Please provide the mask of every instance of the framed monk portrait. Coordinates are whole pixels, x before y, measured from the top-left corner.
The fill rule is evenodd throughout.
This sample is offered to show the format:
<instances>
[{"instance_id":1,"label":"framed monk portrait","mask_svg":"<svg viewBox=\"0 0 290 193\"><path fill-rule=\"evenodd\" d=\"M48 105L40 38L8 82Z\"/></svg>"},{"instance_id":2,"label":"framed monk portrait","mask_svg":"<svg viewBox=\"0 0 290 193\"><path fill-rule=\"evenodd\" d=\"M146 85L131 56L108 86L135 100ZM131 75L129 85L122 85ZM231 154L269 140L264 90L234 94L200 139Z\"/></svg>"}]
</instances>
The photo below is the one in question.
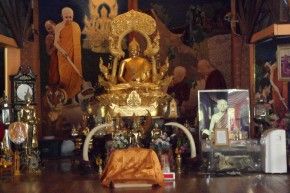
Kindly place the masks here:
<instances>
[{"instance_id":1,"label":"framed monk portrait","mask_svg":"<svg viewBox=\"0 0 290 193\"><path fill-rule=\"evenodd\" d=\"M249 94L248 90L226 89L221 90L198 90L198 112L199 128L200 138L206 138L213 139L217 137L222 136L222 131L228 131L229 140L234 140L247 138L249 132L250 124Z\"/></svg>"}]
</instances>

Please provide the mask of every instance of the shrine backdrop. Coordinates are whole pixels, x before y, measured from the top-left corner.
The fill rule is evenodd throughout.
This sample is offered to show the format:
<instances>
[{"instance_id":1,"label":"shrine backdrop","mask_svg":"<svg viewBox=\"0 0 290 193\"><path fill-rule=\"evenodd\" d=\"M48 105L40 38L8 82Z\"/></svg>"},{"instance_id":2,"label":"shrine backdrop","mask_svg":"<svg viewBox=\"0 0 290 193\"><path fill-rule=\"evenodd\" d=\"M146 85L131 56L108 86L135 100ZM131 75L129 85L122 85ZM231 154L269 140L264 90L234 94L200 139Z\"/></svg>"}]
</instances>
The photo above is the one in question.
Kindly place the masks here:
<instances>
[{"instance_id":1,"label":"shrine backdrop","mask_svg":"<svg viewBox=\"0 0 290 193\"><path fill-rule=\"evenodd\" d=\"M199 59L208 59L212 65L223 73L228 87L231 85L231 45L230 26L228 21L230 10L230 0L219 0L215 1L205 0L148 0L144 1L138 1L140 10L153 16L157 23L157 27L160 33L160 60L164 61L166 57L170 57L170 73L174 76L186 76L183 78L174 77L181 81L183 93L175 93L175 95L182 95L188 97L182 97L185 99L181 108L182 116L193 118L195 115L197 104L197 89L204 89L203 80L197 73L196 64ZM177 66L179 73L173 73ZM185 68L185 73L181 69Z\"/></svg>"},{"instance_id":2,"label":"shrine backdrop","mask_svg":"<svg viewBox=\"0 0 290 193\"><path fill-rule=\"evenodd\" d=\"M202 88L197 86L197 82L200 78L196 72L196 64L199 59L204 58L208 59L216 68L223 72L228 85L230 82L230 55L230 27L226 16L230 11L230 0L218 0L214 1L206 0L148 0L144 1L138 1L138 9L151 15L155 18L160 35L160 62L163 63L168 56L170 60L170 69L169 73L172 75L175 68L180 66L184 69L186 73L177 73L176 76L182 76L181 80L188 89L186 91L188 96L184 103L183 115L194 116L197 107L196 90ZM45 22L50 20L57 24L62 21L61 14L62 8L69 7L73 9L74 13L74 21L80 26L81 32L82 70L84 79L88 82L85 86L98 88L97 79L99 72L98 62L101 56L104 60L104 64L109 64L111 59L108 53L108 30L107 25L113 17L128 10L128 2L123 0L39 0L40 45L41 65L41 88L43 98L47 93L47 88L49 81L49 67L50 58L46 49L45 39L48 34L45 28ZM50 115L48 122L54 122L58 119L58 115ZM44 119L47 119L48 112L52 110L49 107L48 111L44 110ZM63 127L55 125L50 128L57 127ZM44 120L45 125L48 125ZM184 93L177 93L182 95Z\"/></svg>"}]
</instances>

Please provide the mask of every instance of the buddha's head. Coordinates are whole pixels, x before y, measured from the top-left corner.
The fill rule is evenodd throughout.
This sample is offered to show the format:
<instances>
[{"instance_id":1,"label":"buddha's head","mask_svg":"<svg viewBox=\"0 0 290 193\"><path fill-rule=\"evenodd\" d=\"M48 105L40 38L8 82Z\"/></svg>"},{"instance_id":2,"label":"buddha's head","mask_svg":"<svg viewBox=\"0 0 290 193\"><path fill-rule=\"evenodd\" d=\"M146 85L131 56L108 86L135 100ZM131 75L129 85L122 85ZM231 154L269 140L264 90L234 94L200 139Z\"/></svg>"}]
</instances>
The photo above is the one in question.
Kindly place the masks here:
<instances>
[{"instance_id":1,"label":"buddha's head","mask_svg":"<svg viewBox=\"0 0 290 193\"><path fill-rule=\"evenodd\" d=\"M66 24L68 24L72 22L73 21L74 13L72 9L68 7L66 7L62 9L62 14L63 22Z\"/></svg>"},{"instance_id":2,"label":"buddha's head","mask_svg":"<svg viewBox=\"0 0 290 193\"><path fill-rule=\"evenodd\" d=\"M138 56L140 51L140 46L138 42L137 42L135 38L133 38L133 39L129 44L129 52L132 57Z\"/></svg>"}]
</instances>

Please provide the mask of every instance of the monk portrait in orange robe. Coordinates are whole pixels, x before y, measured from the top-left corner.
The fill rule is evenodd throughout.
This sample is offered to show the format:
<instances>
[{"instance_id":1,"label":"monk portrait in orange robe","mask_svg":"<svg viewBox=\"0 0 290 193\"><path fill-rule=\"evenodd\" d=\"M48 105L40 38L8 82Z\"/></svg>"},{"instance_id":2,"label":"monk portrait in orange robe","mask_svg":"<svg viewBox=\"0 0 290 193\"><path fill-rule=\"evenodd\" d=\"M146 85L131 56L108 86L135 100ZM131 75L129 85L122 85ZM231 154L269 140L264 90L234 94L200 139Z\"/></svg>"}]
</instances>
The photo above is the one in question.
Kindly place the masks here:
<instances>
[{"instance_id":1,"label":"monk portrait in orange robe","mask_svg":"<svg viewBox=\"0 0 290 193\"><path fill-rule=\"evenodd\" d=\"M80 91L82 82L83 82L82 76L81 53L81 43L80 39L81 35L81 31L79 26L73 19L74 14L72 9L68 7L62 8L62 15L63 21L55 26L55 39L54 44L58 51L58 58L60 81L60 86L67 92L68 98L72 98Z\"/></svg>"}]
</instances>

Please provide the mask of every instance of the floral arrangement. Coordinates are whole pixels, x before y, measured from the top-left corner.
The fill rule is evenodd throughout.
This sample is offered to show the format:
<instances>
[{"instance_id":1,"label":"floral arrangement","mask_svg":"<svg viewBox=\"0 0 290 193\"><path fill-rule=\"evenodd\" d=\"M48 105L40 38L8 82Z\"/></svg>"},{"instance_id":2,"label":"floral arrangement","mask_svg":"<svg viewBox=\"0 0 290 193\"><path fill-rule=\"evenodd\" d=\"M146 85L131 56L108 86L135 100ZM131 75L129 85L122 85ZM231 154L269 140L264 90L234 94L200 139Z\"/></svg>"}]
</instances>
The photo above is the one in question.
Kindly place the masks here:
<instances>
[{"instance_id":1,"label":"floral arrangement","mask_svg":"<svg viewBox=\"0 0 290 193\"><path fill-rule=\"evenodd\" d=\"M122 149L126 148L130 145L129 141L125 135L121 134L116 134L115 136L114 134L112 146L115 149Z\"/></svg>"},{"instance_id":2,"label":"floral arrangement","mask_svg":"<svg viewBox=\"0 0 290 193\"><path fill-rule=\"evenodd\" d=\"M189 148L189 144L182 138L178 138L177 143L175 150L175 154L183 154L187 152Z\"/></svg>"},{"instance_id":3,"label":"floral arrangement","mask_svg":"<svg viewBox=\"0 0 290 193\"><path fill-rule=\"evenodd\" d=\"M170 137L172 141L174 149L174 153L177 155L182 155L180 154L188 153L190 148L188 140L184 133L179 130L175 130L171 136ZM186 123L187 128L189 128L188 124Z\"/></svg>"},{"instance_id":4,"label":"floral arrangement","mask_svg":"<svg viewBox=\"0 0 290 193\"><path fill-rule=\"evenodd\" d=\"M160 136L155 139L152 139L150 146L151 148L157 152L166 152L170 150L171 146L170 142L170 138L168 137L166 132L163 132Z\"/></svg>"},{"instance_id":5,"label":"floral arrangement","mask_svg":"<svg viewBox=\"0 0 290 193\"><path fill-rule=\"evenodd\" d=\"M272 113L265 117L265 121L267 124L269 128L278 128L287 130L288 129L289 119L290 121L290 116L287 114L286 113L284 118L279 118L277 114Z\"/></svg>"}]
</instances>

